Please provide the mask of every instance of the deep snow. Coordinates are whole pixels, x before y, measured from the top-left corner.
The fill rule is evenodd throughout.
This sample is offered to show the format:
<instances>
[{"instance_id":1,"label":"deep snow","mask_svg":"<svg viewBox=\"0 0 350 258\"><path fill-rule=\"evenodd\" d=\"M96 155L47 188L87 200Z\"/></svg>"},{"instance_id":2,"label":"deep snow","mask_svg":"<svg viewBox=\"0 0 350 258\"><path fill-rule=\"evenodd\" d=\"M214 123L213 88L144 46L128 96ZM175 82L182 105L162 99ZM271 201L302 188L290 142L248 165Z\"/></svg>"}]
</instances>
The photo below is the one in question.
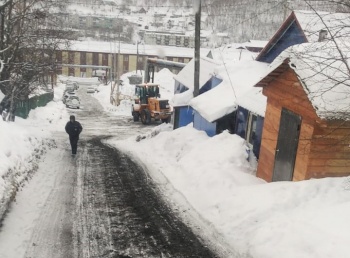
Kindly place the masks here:
<instances>
[{"instance_id":1,"label":"deep snow","mask_svg":"<svg viewBox=\"0 0 350 258\"><path fill-rule=\"evenodd\" d=\"M202 229L213 242L220 241L222 245L236 253L248 254L258 258L333 257L342 258L349 257L350 249L348 242L350 238L350 177L317 179L299 182L285 182L267 183L255 177L256 162L247 162L246 143L239 137L226 132L211 138L203 132L195 130L191 125L175 130L169 125L162 124L154 129L152 133L145 134L143 140L137 142L135 137L123 140L110 139L107 143L118 147L141 161L164 192L164 196L178 208L184 207L182 213L196 213L204 225ZM0 122L0 196L2 200L8 199L16 185L23 184L22 197L32 203L45 197L45 189L40 195L30 188L35 182L26 179L32 168L29 161L33 159L33 154L44 155L49 142L55 138L55 132L62 131L69 116L60 99L63 88L60 84L55 90L55 100L44 107L33 110L27 120L17 118L15 123ZM130 116L130 101L126 100L118 107L109 105L110 86L99 86L100 92L94 95L111 115L120 116ZM171 97L173 84L172 74L164 70L156 75L165 88L160 89L163 96ZM20 214L21 208L11 211L4 221L4 227L8 223L17 223L29 217L13 216ZM14 237L9 233L0 232L0 239L10 239L20 242L28 232ZM125 75L122 93L130 94L134 88L128 84ZM18 251L26 246L16 246ZM0 243L0 254L4 250ZM190 215L184 219L194 218Z\"/></svg>"}]
</instances>

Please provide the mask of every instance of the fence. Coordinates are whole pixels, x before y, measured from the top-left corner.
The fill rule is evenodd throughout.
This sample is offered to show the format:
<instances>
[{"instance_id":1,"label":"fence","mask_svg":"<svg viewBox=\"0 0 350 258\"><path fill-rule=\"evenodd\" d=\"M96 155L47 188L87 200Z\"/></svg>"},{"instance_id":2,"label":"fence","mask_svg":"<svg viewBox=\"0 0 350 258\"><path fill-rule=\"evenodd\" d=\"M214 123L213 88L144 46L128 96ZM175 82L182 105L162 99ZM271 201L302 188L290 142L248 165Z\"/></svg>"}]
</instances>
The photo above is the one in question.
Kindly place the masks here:
<instances>
[{"instance_id":1,"label":"fence","mask_svg":"<svg viewBox=\"0 0 350 258\"><path fill-rule=\"evenodd\" d=\"M21 101L17 103L15 114L17 116L23 118L27 118L29 114L30 110L37 108L35 107L40 107L44 106L49 102L53 100L54 96L54 92L52 91L53 92L48 92L43 94L34 96L26 100Z\"/></svg>"}]
</instances>

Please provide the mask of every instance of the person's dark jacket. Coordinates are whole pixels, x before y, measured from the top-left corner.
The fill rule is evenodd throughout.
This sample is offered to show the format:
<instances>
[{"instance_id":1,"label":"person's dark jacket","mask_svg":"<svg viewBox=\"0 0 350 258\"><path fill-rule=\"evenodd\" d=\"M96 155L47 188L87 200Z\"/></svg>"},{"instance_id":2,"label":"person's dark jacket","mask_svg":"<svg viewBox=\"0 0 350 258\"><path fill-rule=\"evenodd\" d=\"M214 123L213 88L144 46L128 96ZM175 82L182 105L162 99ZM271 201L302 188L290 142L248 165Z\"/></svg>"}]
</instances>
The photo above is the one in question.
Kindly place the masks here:
<instances>
[{"instance_id":1,"label":"person's dark jacket","mask_svg":"<svg viewBox=\"0 0 350 258\"><path fill-rule=\"evenodd\" d=\"M66 129L67 134L69 134L70 138L79 138L79 134L81 133L83 128L82 127L80 123L76 121L71 121L67 122L67 123L65 127L65 131Z\"/></svg>"}]
</instances>

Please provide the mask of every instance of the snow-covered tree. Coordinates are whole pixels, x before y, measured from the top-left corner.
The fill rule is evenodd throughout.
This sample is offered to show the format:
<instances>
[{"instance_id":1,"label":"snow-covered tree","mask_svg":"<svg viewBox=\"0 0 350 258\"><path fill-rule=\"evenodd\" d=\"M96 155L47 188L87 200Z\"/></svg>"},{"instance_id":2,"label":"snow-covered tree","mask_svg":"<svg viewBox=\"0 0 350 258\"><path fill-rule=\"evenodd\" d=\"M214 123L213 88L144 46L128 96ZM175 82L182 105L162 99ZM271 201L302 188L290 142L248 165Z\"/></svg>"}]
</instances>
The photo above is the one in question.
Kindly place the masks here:
<instances>
[{"instance_id":1,"label":"snow-covered tree","mask_svg":"<svg viewBox=\"0 0 350 258\"><path fill-rule=\"evenodd\" d=\"M6 0L1 2L0 9L0 60L1 65L0 72L0 89L5 95L7 102L7 107L10 113L14 112L17 100L26 99L40 84L42 85L48 82L46 78L55 71L55 51L59 49L61 43L65 41L66 33L55 28L55 20L49 17L50 8L53 8L52 2L41 0Z\"/></svg>"}]
</instances>

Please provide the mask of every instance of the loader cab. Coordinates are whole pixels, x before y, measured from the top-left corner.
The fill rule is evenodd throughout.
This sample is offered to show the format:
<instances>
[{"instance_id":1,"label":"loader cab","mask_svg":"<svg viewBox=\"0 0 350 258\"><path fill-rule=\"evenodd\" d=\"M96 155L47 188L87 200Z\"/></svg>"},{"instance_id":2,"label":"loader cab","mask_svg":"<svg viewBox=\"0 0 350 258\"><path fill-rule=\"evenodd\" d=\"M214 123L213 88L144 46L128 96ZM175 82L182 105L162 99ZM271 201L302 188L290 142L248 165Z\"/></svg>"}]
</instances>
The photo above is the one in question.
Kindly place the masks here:
<instances>
[{"instance_id":1,"label":"loader cab","mask_svg":"<svg viewBox=\"0 0 350 258\"><path fill-rule=\"evenodd\" d=\"M140 104L148 104L148 99L153 97L154 98L158 98L160 97L159 90L159 85L157 84L139 84L135 86L135 94L139 99Z\"/></svg>"}]
</instances>

